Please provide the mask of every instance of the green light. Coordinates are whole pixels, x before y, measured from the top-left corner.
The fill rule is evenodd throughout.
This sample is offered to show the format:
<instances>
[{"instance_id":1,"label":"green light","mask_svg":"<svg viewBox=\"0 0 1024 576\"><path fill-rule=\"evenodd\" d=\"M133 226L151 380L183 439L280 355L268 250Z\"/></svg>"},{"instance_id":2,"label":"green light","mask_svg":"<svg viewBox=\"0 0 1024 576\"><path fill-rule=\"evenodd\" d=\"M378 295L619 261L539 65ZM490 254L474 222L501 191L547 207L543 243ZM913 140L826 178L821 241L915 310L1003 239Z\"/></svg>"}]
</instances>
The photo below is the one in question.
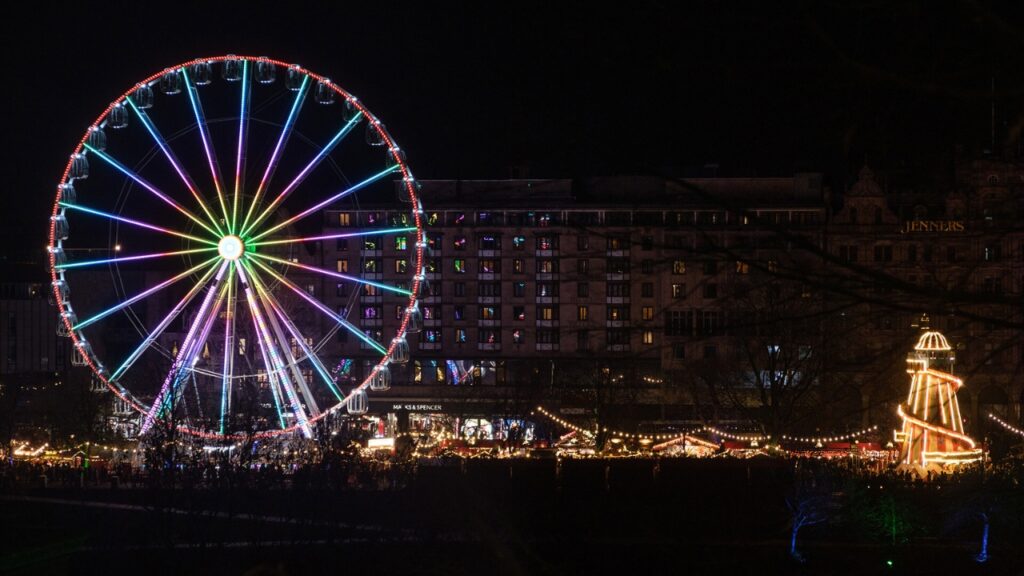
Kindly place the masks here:
<instances>
[{"instance_id":1,"label":"green light","mask_svg":"<svg viewBox=\"0 0 1024 576\"><path fill-rule=\"evenodd\" d=\"M887 560L886 563L888 567L892 567L894 563L893 562L892 560Z\"/></svg>"}]
</instances>

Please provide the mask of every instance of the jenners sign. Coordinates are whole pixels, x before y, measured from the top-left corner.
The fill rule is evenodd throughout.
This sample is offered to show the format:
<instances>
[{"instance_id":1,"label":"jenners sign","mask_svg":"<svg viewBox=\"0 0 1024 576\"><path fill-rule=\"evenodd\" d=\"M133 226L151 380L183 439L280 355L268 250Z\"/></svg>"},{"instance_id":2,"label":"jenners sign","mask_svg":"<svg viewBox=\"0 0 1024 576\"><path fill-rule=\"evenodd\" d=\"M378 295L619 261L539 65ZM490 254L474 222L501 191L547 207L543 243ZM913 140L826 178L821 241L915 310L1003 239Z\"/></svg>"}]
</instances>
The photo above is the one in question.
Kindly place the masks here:
<instances>
[{"instance_id":1,"label":"jenners sign","mask_svg":"<svg viewBox=\"0 0 1024 576\"><path fill-rule=\"evenodd\" d=\"M905 234L908 233L930 233L934 232L947 233L957 233L966 231L964 221L960 220L912 220L904 222L900 232Z\"/></svg>"}]
</instances>

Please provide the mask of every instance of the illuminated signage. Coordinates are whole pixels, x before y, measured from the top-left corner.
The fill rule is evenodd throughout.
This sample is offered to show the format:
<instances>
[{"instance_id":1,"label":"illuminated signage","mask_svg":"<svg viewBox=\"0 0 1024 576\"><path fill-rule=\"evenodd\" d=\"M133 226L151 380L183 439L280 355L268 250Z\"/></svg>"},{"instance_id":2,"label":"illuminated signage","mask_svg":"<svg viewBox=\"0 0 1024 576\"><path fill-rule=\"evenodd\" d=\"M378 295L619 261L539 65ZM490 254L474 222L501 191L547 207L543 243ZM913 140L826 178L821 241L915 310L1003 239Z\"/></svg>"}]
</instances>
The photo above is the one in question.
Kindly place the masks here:
<instances>
[{"instance_id":1,"label":"illuminated signage","mask_svg":"<svg viewBox=\"0 0 1024 576\"><path fill-rule=\"evenodd\" d=\"M443 411L443 404L406 404L396 403L391 406L393 411L427 412L439 412Z\"/></svg>"},{"instance_id":2,"label":"illuminated signage","mask_svg":"<svg viewBox=\"0 0 1024 576\"><path fill-rule=\"evenodd\" d=\"M918 233L941 232L965 232L965 226L964 221L960 220L913 220L904 222L901 233Z\"/></svg>"}]
</instances>

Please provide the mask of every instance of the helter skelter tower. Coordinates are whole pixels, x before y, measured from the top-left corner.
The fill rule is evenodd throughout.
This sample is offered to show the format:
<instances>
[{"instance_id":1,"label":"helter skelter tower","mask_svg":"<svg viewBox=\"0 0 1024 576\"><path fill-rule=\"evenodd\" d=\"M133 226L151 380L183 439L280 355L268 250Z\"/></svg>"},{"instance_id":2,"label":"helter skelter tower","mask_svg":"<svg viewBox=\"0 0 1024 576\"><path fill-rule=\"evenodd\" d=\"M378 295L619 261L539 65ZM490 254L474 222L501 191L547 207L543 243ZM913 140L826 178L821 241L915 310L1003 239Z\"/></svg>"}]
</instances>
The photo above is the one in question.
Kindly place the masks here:
<instances>
[{"instance_id":1,"label":"helter skelter tower","mask_svg":"<svg viewBox=\"0 0 1024 576\"><path fill-rule=\"evenodd\" d=\"M901 464L924 467L932 463L943 465L957 465L975 461L981 458L982 450L976 447L976 442L965 433L956 392L964 385L963 381L953 375L954 354L946 338L939 332L929 330L926 316L922 321L922 333L913 351L907 356L907 371L911 376L910 390L906 402L898 406L897 411L903 422L901 430L895 432L895 439L900 445Z\"/></svg>"}]
</instances>

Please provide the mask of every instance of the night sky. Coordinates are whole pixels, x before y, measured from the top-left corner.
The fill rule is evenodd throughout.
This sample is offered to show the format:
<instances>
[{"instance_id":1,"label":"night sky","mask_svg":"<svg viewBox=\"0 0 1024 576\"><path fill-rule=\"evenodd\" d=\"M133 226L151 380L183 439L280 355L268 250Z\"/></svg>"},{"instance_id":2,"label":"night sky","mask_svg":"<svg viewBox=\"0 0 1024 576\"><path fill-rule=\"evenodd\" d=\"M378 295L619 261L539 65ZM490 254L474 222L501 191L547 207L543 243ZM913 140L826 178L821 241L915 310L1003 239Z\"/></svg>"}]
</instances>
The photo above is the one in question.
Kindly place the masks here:
<instances>
[{"instance_id":1,"label":"night sky","mask_svg":"<svg viewBox=\"0 0 1024 576\"><path fill-rule=\"evenodd\" d=\"M534 177L570 177L628 173L690 175L788 175L798 171L823 171L831 188L842 191L866 161L897 185L940 189L948 184L954 154L980 154L991 147L992 103L996 110L996 150L1017 150L1024 117L1024 33L1018 15L968 2L939 8L920 1L893 7L890 2L772 3L696 2L631 2L614 11L595 11L587 5L545 2L396 4L387 2L310 4L290 2L209 7L208 3L131 3L120 6L85 2L43 9L26 21L5 20L0 41L5 55L2 222L5 236L42 248L49 203L65 160L87 125L108 103L140 79L160 69L194 57L233 53L271 56L324 73L365 102L385 122L420 178L506 178L515 168Z\"/></svg>"}]
</instances>

